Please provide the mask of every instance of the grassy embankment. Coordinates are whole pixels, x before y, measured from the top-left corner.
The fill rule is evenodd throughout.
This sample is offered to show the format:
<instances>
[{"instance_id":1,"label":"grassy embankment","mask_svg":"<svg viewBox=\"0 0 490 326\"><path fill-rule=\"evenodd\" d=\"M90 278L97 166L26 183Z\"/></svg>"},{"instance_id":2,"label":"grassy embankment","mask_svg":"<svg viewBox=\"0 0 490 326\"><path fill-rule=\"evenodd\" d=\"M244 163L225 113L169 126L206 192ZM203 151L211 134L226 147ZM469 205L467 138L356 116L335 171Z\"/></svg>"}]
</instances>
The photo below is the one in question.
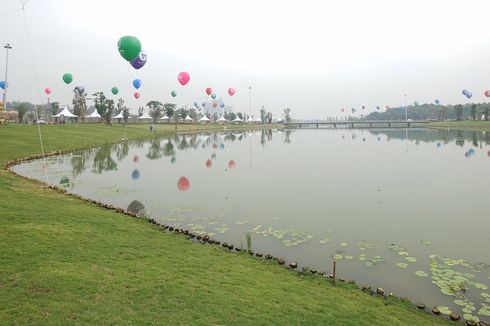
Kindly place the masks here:
<instances>
[{"instance_id":1,"label":"grassy embankment","mask_svg":"<svg viewBox=\"0 0 490 326\"><path fill-rule=\"evenodd\" d=\"M37 183L17 177L2 169L0 177L0 324L56 324L65 325L72 322L91 324L240 324L293 324L412 325L445 324L451 322L414 310L406 303L396 300L370 296L351 286L343 284L335 287L317 275L299 275L271 261L265 261L242 254L232 254L215 245L203 245L187 240L181 235L159 231L158 227L148 223L45 188ZM122 126L111 127L99 125L42 126L46 151L63 150L119 141L124 134ZM40 152L37 126L0 126L0 163ZM126 138L148 137L148 126L128 126ZM157 134L174 132L174 127L157 125ZM179 130L192 127L179 126Z\"/></svg>"},{"instance_id":2,"label":"grassy embankment","mask_svg":"<svg viewBox=\"0 0 490 326\"><path fill-rule=\"evenodd\" d=\"M431 128L438 128L449 129L460 130L475 131L479 131L490 132L490 121L442 121L438 122L435 122L425 125Z\"/></svg>"}]
</instances>

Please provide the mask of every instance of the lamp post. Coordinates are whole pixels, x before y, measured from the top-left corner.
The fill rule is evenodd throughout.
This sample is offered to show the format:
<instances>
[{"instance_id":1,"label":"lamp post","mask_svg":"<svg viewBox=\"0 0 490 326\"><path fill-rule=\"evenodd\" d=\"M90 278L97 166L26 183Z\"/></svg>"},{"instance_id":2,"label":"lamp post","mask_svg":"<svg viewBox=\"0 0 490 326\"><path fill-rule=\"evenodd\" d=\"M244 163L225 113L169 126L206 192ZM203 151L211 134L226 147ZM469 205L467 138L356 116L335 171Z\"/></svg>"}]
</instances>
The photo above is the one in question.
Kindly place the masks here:
<instances>
[{"instance_id":1,"label":"lamp post","mask_svg":"<svg viewBox=\"0 0 490 326\"><path fill-rule=\"evenodd\" d=\"M408 114L407 99L407 94L404 94L405 104L405 116L407 122L408 120Z\"/></svg>"},{"instance_id":2,"label":"lamp post","mask_svg":"<svg viewBox=\"0 0 490 326\"><path fill-rule=\"evenodd\" d=\"M7 80L8 74L8 60L9 50L13 48L12 47L9 42L4 45L4 47L7 51L6 56L6 60L5 79L5 87L3 97L3 101L5 109L7 108L6 105L7 105L6 100L7 102L7 94L8 84Z\"/></svg>"},{"instance_id":3,"label":"lamp post","mask_svg":"<svg viewBox=\"0 0 490 326\"><path fill-rule=\"evenodd\" d=\"M249 117L253 116L251 114L251 106L252 108L251 99L251 93L252 87L250 86L248 87L249 91Z\"/></svg>"}]
</instances>

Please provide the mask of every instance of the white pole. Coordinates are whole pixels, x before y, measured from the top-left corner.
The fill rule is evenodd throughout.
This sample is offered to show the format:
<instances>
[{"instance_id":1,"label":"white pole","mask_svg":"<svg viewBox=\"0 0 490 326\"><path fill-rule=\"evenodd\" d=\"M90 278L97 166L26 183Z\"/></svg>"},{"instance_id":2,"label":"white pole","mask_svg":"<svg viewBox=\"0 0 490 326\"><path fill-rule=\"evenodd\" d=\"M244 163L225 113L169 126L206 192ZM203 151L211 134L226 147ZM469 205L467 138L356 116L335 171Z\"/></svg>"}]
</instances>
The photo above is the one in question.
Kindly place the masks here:
<instances>
[{"instance_id":1,"label":"white pole","mask_svg":"<svg viewBox=\"0 0 490 326\"><path fill-rule=\"evenodd\" d=\"M8 42L4 47L7 51L6 56L6 60L5 79L5 87L3 97L4 108L6 109L7 94L8 84L7 80L8 74L8 60L9 50L13 48L12 47Z\"/></svg>"},{"instance_id":2,"label":"white pole","mask_svg":"<svg viewBox=\"0 0 490 326\"><path fill-rule=\"evenodd\" d=\"M405 111L406 121L408 121L408 110L407 103L406 98L407 100L407 94L404 95L405 101Z\"/></svg>"}]
</instances>

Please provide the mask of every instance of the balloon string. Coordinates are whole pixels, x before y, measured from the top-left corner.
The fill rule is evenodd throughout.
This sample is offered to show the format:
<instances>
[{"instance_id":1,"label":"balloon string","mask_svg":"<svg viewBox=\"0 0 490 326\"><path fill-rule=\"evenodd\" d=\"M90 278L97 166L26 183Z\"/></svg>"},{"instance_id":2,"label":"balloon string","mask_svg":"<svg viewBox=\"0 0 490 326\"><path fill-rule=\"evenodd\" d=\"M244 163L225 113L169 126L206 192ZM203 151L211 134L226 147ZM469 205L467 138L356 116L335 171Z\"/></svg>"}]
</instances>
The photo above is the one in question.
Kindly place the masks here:
<instances>
[{"instance_id":1,"label":"balloon string","mask_svg":"<svg viewBox=\"0 0 490 326\"><path fill-rule=\"evenodd\" d=\"M26 31L28 42L31 58L34 70L35 78L36 85L37 89L40 89L39 76L32 47L31 37L29 29L25 12L25 4L23 4L22 8L24 24ZM40 143L42 155L43 165L45 175L46 183L50 184L49 183L48 175L43 142L41 130L39 122L39 114L37 108L35 109L36 115L36 121ZM42 98L40 95L39 97L42 102Z\"/></svg>"}]
</instances>

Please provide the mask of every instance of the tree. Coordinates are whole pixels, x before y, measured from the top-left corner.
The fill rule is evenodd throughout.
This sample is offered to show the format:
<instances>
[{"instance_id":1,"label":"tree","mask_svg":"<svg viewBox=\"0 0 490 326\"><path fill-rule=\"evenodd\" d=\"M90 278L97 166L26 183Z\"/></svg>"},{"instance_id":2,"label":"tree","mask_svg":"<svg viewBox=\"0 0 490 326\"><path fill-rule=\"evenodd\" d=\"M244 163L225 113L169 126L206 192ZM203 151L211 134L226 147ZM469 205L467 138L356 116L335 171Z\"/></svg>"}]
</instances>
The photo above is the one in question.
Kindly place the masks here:
<instances>
[{"instance_id":1,"label":"tree","mask_svg":"<svg viewBox=\"0 0 490 326\"><path fill-rule=\"evenodd\" d=\"M162 106L164 106L164 110L166 114L169 118L169 119L173 119L172 118L176 109L176 104L170 103L166 103Z\"/></svg>"},{"instance_id":2,"label":"tree","mask_svg":"<svg viewBox=\"0 0 490 326\"><path fill-rule=\"evenodd\" d=\"M482 105L480 109L481 114L484 115L484 119L487 120L489 120L490 111L490 107L486 105Z\"/></svg>"},{"instance_id":3,"label":"tree","mask_svg":"<svg viewBox=\"0 0 490 326\"><path fill-rule=\"evenodd\" d=\"M125 107L123 109L123 113L124 123L127 124L129 116L129 108Z\"/></svg>"},{"instance_id":4,"label":"tree","mask_svg":"<svg viewBox=\"0 0 490 326\"><path fill-rule=\"evenodd\" d=\"M456 115L456 120L458 120L458 121L462 120L463 110L463 106L460 104L458 104L454 106L454 110Z\"/></svg>"},{"instance_id":5,"label":"tree","mask_svg":"<svg viewBox=\"0 0 490 326\"><path fill-rule=\"evenodd\" d=\"M230 112L229 114L228 112L228 116L227 120L231 121L235 120L237 116L234 112Z\"/></svg>"},{"instance_id":6,"label":"tree","mask_svg":"<svg viewBox=\"0 0 490 326\"><path fill-rule=\"evenodd\" d=\"M51 115L55 115L60 111L59 102L52 102L51 104L50 102L49 108Z\"/></svg>"},{"instance_id":7,"label":"tree","mask_svg":"<svg viewBox=\"0 0 490 326\"><path fill-rule=\"evenodd\" d=\"M112 126L111 120L113 113L115 109L114 100L106 98L103 92L98 92L93 94L94 98L95 108L96 106L97 111L106 122L107 124L111 124Z\"/></svg>"},{"instance_id":8,"label":"tree","mask_svg":"<svg viewBox=\"0 0 490 326\"><path fill-rule=\"evenodd\" d=\"M238 112L237 114L238 118L241 118L239 119L244 120L242 113Z\"/></svg>"},{"instance_id":9,"label":"tree","mask_svg":"<svg viewBox=\"0 0 490 326\"><path fill-rule=\"evenodd\" d=\"M472 104L471 107L471 112L470 114L473 120L476 120L476 110L477 106L476 104Z\"/></svg>"},{"instance_id":10,"label":"tree","mask_svg":"<svg viewBox=\"0 0 490 326\"><path fill-rule=\"evenodd\" d=\"M291 122L291 115L290 117L291 109L289 108L287 108L283 110L283 114L284 120L285 121L288 123Z\"/></svg>"},{"instance_id":11,"label":"tree","mask_svg":"<svg viewBox=\"0 0 490 326\"><path fill-rule=\"evenodd\" d=\"M77 119L78 122L78 118L81 118L82 124L85 120L86 111L87 107L86 102L86 97L87 95L84 88L78 86L74 88L73 92L74 94L72 102L74 107L74 114L78 116Z\"/></svg>"},{"instance_id":12,"label":"tree","mask_svg":"<svg viewBox=\"0 0 490 326\"><path fill-rule=\"evenodd\" d=\"M177 119L180 118L181 118L183 121L188 114L189 112L185 107L181 107L177 110L176 121L177 122L178 122Z\"/></svg>"},{"instance_id":13,"label":"tree","mask_svg":"<svg viewBox=\"0 0 490 326\"><path fill-rule=\"evenodd\" d=\"M266 121L266 112L264 108L264 107L263 105L260 111L262 124L263 123L267 122Z\"/></svg>"},{"instance_id":14,"label":"tree","mask_svg":"<svg viewBox=\"0 0 490 326\"><path fill-rule=\"evenodd\" d=\"M149 114L153 119L154 122L156 122L158 118L160 118L164 107L162 103L158 101L151 101L146 104L146 105L149 109Z\"/></svg>"},{"instance_id":15,"label":"tree","mask_svg":"<svg viewBox=\"0 0 490 326\"><path fill-rule=\"evenodd\" d=\"M25 102L20 102L22 103L15 103L14 106L14 110L17 111L18 115L18 122L21 123L23 119L24 116L29 109L29 103Z\"/></svg>"}]
</instances>

